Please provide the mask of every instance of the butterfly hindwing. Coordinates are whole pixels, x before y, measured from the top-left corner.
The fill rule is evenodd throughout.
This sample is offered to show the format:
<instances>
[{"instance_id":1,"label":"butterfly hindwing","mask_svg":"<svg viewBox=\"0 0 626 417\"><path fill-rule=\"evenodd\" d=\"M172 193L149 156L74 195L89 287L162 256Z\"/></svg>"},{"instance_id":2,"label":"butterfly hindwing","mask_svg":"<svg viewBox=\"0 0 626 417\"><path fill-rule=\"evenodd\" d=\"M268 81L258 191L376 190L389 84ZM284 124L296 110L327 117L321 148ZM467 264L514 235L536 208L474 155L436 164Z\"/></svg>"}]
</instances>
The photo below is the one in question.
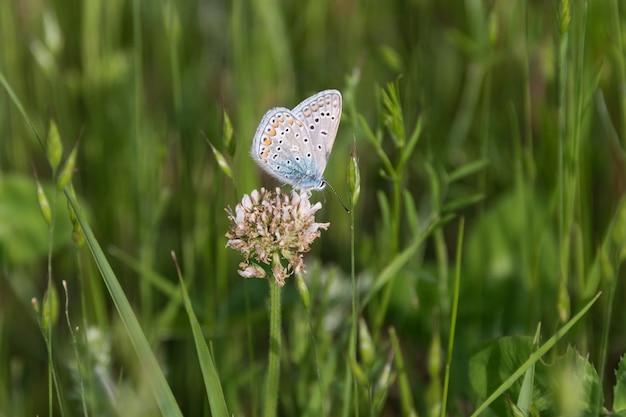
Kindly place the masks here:
<instances>
[{"instance_id":1,"label":"butterfly hindwing","mask_svg":"<svg viewBox=\"0 0 626 417\"><path fill-rule=\"evenodd\" d=\"M314 145L319 143L325 148L324 158L316 161L322 172L324 171L332 149L337 132L341 116L342 106L342 97L339 91L335 90L325 90L314 95L306 99L296 106L292 111L297 118L302 121L307 129L311 134Z\"/></svg>"},{"instance_id":2,"label":"butterfly hindwing","mask_svg":"<svg viewBox=\"0 0 626 417\"><path fill-rule=\"evenodd\" d=\"M322 180L322 172L317 166L316 161L324 157L325 149L323 145L313 143L312 136L301 121L288 109L279 107L272 109L266 113L256 131L251 152L253 157L266 172L280 180L291 185L295 188L306 189L318 187Z\"/></svg>"},{"instance_id":3,"label":"butterfly hindwing","mask_svg":"<svg viewBox=\"0 0 626 417\"><path fill-rule=\"evenodd\" d=\"M336 136L342 109L342 97L338 90L325 90L306 99L292 110L281 107L271 109L264 116L256 131L253 141L251 152L254 159L267 173L281 181L301 190L323 189L326 184L323 175Z\"/></svg>"}]
</instances>

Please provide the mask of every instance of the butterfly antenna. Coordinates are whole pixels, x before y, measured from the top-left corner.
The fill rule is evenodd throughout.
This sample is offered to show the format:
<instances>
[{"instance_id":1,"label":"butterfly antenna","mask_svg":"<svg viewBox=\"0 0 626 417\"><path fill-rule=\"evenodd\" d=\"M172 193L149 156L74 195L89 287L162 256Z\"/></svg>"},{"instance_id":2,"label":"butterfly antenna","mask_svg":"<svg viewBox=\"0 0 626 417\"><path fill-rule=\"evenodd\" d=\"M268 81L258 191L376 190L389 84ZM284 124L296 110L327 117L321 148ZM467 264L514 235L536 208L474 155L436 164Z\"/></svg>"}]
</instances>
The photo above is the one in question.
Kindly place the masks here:
<instances>
[{"instance_id":1,"label":"butterfly antenna","mask_svg":"<svg viewBox=\"0 0 626 417\"><path fill-rule=\"evenodd\" d=\"M350 211L342 201L338 194L332 186L331 184L326 181L323 182L332 190L332 191L340 203L343 207L347 214L348 214L352 213Z\"/></svg>"}]
</instances>

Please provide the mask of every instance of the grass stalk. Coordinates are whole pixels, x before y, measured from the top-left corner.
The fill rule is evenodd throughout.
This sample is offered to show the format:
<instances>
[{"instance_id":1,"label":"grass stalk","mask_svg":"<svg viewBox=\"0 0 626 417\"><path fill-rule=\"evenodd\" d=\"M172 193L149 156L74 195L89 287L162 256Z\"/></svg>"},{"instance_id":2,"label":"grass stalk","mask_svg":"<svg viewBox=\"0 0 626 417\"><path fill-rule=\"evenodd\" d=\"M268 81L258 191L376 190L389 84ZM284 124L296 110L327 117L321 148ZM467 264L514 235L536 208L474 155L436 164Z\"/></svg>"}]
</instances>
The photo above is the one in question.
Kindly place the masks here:
<instances>
[{"instance_id":1,"label":"grass stalk","mask_svg":"<svg viewBox=\"0 0 626 417\"><path fill-rule=\"evenodd\" d=\"M350 268L352 293L352 322L350 334L349 349L348 351L351 358L356 362L357 358L356 353L359 310L359 306L358 291L356 279L355 250L355 214L354 205L353 203L349 214L350 218L350 237L351 241L350 245L351 259L351 264ZM348 373L348 378L350 378L351 372Z\"/></svg>"},{"instance_id":2,"label":"grass stalk","mask_svg":"<svg viewBox=\"0 0 626 417\"><path fill-rule=\"evenodd\" d=\"M67 282L63 279L63 286L65 294L65 315L68 328L72 341L72 347L74 355L76 361L77 371L79 379L79 384L81 403L83 414L83 416L88 417L89 413L88 415L86 400L86 395L84 385L84 371L82 363L80 359L78 348L78 344L76 336L70 320L69 313L69 295L67 286Z\"/></svg>"},{"instance_id":3,"label":"grass stalk","mask_svg":"<svg viewBox=\"0 0 626 417\"><path fill-rule=\"evenodd\" d=\"M457 239L456 263L454 287L454 291L452 301L450 319L450 330L449 334L443 388L441 410L441 417L446 417L446 412L450 380L450 374L454 347L460 290L460 284L464 235L464 227L465 221L464 217L461 217Z\"/></svg>"},{"instance_id":4,"label":"grass stalk","mask_svg":"<svg viewBox=\"0 0 626 417\"><path fill-rule=\"evenodd\" d=\"M269 279L270 293L270 307L269 352L267 376L265 389L266 389L264 413L264 417L275 417L277 412L280 372L280 365L282 345L281 334L281 286L271 278ZM273 262L281 262L275 258Z\"/></svg>"},{"instance_id":5,"label":"grass stalk","mask_svg":"<svg viewBox=\"0 0 626 417\"><path fill-rule=\"evenodd\" d=\"M618 86L619 101L621 113L620 121L621 123L622 130L621 141L622 149L626 148L626 69L625 58L623 53L624 47L622 35L623 25L620 19L621 15L620 13L619 0L612 0L611 3L612 12L610 14L612 18L612 37L615 41L614 48L615 52L612 56L616 59L617 69Z\"/></svg>"},{"instance_id":6,"label":"grass stalk","mask_svg":"<svg viewBox=\"0 0 626 417\"><path fill-rule=\"evenodd\" d=\"M591 300L573 317L539 348L512 374L495 390L491 394L470 416L477 417L483 412L499 397L525 373L527 369L543 357L551 348L555 346L558 341L569 332L574 325L585 315L601 295L601 293L599 293Z\"/></svg>"}]
</instances>

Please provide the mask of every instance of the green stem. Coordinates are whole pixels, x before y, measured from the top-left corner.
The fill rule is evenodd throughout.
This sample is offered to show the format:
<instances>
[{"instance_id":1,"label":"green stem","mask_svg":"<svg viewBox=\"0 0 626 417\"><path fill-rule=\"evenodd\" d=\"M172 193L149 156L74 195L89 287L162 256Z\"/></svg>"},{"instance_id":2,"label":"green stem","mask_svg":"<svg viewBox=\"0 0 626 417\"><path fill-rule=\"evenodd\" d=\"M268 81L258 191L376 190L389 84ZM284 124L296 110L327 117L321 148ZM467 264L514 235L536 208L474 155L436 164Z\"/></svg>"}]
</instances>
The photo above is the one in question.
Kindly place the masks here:
<instances>
[{"instance_id":1,"label":"green stem","mask_svg":"<svg viewBox=\"0 0 626 417\"><path fill-rule=\"evenodd\" d=\"M626 86L626 64L622 53L616 53L615 56L617 67L618 88L615 90L619 92L620 107L621 113L622 132L626 131L626 93L624 90L624 86ZM617 0L613 0L611 6L613 10L611 14L612 16L613 34L615 41L615 51L623 51L623 43L620 16L620 4ZM626 141L626 136L622 135L622 147L626 146L625 139Z\"/></svg>"},{"instance_id":2,"label":"green stem","mask_svg":"<svg viewBox=\"0 0 626 417\"><path fill-rule=\"evenodd\" d=\"M270 277L270 340L268 366L266 389L266 397L264 415L266 417L272 417L276 416L277 401L279 385L281 348L281 337L280 333L281 321L281 306L280 293L281 287Z\"/></svg>"},{"instance_id":3,"label":"green stem","mask_svg":"<svg viewBox=\"0 0 626 417\"><path fill-rule=\"evenodd\" d=\"M451 365L453 354L459 300L461 269L465 218L461 217L460 221L457 241L456 262L454 289L452 304L452 310L450 320L450 327L446 363L444 378L443 394L441 411L440 415L443 417L446 415L446 410L449 390Z\"/></svg>"},{"instance_id":4,"label":"green stem","mask_svg":"<svg viewBox=\"0 0 626 417\"><path fill-rule=\"evenodd\" d=\"M358 313L359 312L357 284L356 285L355 262L355 203L353 199L350 215L351 239L351 273L352 295L352 325L349 346L349 355L356 363L357 357L356 349L357 343ZM353 376L348 367L347 366L346 383L346 398L344 413L346 416L352 398L354 399L356 413L358 409L358 394L356 381ZM354 396L350 399L350 393Z\"/></svg>"},{"instance_id":5,"label":"green stem","mask_svg":"<svg viewBox=\"0 0 626 417\"><path fill-rule=\"evenodd\" d=\"M394 172L394 175L392 209L391 220L391 229L392 234L391 239L391 246L390 259L394 259L397 254L399 246L400 205L401 195L401 173ZM383 323L386 316L386 312L388 308L394 285L396 276L394 276L386 285L383 293L381 302L377 312L376 318L374 324L374 339L378 340Z\"/></svg>"}]
</instances>

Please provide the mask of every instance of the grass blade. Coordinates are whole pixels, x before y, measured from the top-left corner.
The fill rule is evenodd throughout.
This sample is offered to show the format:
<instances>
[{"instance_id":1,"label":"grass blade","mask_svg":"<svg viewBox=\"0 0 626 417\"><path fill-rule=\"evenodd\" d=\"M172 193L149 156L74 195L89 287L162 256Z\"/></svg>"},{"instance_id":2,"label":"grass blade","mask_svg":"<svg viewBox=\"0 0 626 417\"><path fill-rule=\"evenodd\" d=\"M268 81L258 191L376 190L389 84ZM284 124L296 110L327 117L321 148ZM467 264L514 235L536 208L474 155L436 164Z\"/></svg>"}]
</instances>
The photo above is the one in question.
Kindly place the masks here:
<instances>
[{"instance_id":1,"label":"grass blade","mask_svg":"<svg viewBox=\"0 0 626 417\"><path fill-rule=\"evenodd\" d=\"M183 416L169 386L136 316L121 286L83 214L75 198L66 188L65 194L74 211L84 233L86 241L107 288L128 334L142 367L146 374L158 406L163 416Z\"/></svg>"},{"instance_id":2,"label":"grass blade","mask_svg":"<svg viewBox=\"0 0 626 417\"><path fill-rule=\"evenodd\" d=\"M545 343L531 355L527 361L492 393L474 412L471 416L473 417L479 415L489 407L489 406L524 374L528 368L532 366L536 362L555 345L557 341L561 339L587 312L599 297L602 293L600 292L575 316L560 329Z\"/></svg>"},{"instance_id":3,"label":"grass blade","mask_svg":"<svg viewBox=\"0 0 626 417\"><path fill-rule=\"evenodd\" d=\"M228 417L228 411L220 381L212 355L205 341L201 327L197 318L193 310L186 286L183 279L174 253L171 254L174 259L176 264L182 297L192 330L195 345L208 399L212 416L217 417Z\"/></svg>"}]
</instances>

